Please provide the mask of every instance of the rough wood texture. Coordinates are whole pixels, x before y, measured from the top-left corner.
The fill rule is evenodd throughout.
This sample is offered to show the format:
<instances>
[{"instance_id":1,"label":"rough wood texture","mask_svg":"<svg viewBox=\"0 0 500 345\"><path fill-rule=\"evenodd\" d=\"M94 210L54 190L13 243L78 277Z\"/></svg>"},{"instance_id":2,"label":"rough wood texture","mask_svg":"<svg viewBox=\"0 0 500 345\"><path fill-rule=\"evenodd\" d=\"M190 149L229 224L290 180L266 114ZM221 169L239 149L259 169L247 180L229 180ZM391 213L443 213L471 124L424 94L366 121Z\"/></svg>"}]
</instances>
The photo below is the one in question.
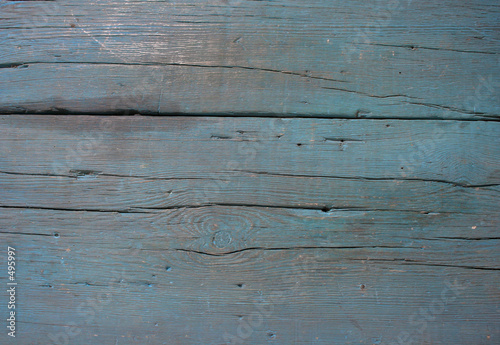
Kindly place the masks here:
<instances>
[{"instance_id":1,"label":"rough wood texture","mask_svg":"<svg viewBox=\"0 0 500 345\"><path fill-rule=\"evenodd\" d=\"M2 50L0 54L0 112L82 113L203 114L247 114L258 113L272 115L341 117L498 119L500 107L498 100L500 7L496 1L411 1L401 0L376 2L316 0L306 2L289 0L267 1L224 0L168 2L164 1L5 1L1 2L0 27L2 35Z\"/></svg>"},{"instance_id":2,"label":"rough wood texture","mask_svg":"<svg viewBox=\"0 0 500 345\"><path fill-rule=\"evenodd\" d=\"M336 344L391 345L500 345L499 289L500 119L499 85L500 67L500 5L493 0L449 1L412 0L362 1L315 0L99 1L66 0L46 1L0 1L0 256L7 261L7 245L17 249L17 338L0 333L0 344L39 345L107 345L142 344L189 345L277 344L282 345ZM6 264L0 272L2 285L8 277ZM1 308L0 313L5 321L9 310Z\"/></svg>"},{"instance_id":3,"label":"rough wood texture","mask_svg":"<svg viewBox=\"0 0 500 345\"><path fill-rule=\"evenodd\" d=\"M19 254L19 344L416 344L495 344L500 336L498 313L499 294L498 207L500 187L500 123L477 121L441 121L296 119L193 117L21 116L0 116L0 136L3 153L0 157L0 223L2 243L16 247Z\"/></svg>"}]
</instances>

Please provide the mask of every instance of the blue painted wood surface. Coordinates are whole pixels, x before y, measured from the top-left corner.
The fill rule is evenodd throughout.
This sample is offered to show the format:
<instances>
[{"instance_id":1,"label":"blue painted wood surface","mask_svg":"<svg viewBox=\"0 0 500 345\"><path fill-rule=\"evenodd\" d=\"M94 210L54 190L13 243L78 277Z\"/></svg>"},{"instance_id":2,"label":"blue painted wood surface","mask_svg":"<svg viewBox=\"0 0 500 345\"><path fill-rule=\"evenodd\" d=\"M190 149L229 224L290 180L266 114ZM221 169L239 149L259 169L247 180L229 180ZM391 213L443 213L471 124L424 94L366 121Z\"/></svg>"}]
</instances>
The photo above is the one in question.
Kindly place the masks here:
<instances>
[{"instance_id":1,"label":"blue painted wood surface","mask_svg":"<svg viewBox=\"0 0 500 345\"><path fill-rule=\"evenodd\" d=\"M0 112L9 113L30 112L79 113L206 114L255 114L341 117L498 119L499 29L500 11L496 2L491 0L455 1L420 1L398 0L377 2L316 0L306 2L291 0L270 1L216 0L205 2L193 1L67 1L2 1L0 19L2 34L2 50L0 56L0 83L7 86L0 89Z\"/></svg>"},{"instance_id":2,"label":"blue painted wood surface","mask_svg":"<svg viewBox=\"0 0 500 345\"><path fill-rule=\"evenodd\" d=\"M499 344L499 250L500 134L498 88L499 66L499 6L493 1L307 1L125 1L0 1L0 221L1 257L7 262L7 246L16 247L17 306L16 339L0 333L0 344L213 344L391 344ZM7 287L7 265L3 265L0 280ZM7 293L0 313L7 320Z\"/></svg>"}]
</instances>

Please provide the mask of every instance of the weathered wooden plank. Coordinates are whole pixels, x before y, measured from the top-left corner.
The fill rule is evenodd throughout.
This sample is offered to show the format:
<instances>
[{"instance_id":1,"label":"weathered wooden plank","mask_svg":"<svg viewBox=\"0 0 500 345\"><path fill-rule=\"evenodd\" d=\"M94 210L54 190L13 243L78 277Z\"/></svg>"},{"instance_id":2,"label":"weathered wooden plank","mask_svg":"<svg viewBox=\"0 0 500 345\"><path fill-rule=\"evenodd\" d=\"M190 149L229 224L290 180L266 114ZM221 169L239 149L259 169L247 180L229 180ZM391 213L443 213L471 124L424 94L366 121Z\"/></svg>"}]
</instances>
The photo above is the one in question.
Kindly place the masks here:
<instances>
[{"instance_id":1,"label":"weathered wooden plank","mask_svg":"<svg viewBox=\"0 0 500 345\"><path fill-rule=\"evenodd\" d=\"M27 297L27 301L35 306L33 321L22 326L38 335L32 344L47 344L48 339L63 340L68 328L61 327L70 319L75 319L77 335L69 338L72 343L132 344L149 342L155 344L223 344L228 343L259 344L272 343L287 344L329 344L333 342L345 344L402 343L397 338L406 339L407 344L425 342L443 344L450 340L460 344L490 342L498 336L498 327L484 327L497 317L496 307L482 298L489 293L487 286L496 282L493 277L479 273L465 273L460 282L467 288L458 291L458 297L447 287L447 277L461 276L464 272L411 268L404 272L391 273L384 269L360 264L348 267L343 274L332 274L329 279L309 281L304 279L284 284L282 271L271 274L257 268L249 274L233 269L214 269L208 274L206 269L195 270L199 279L186 279L173 271L161 273L158 266L157 283L151 287L127 280L136 278L135 270L128 271L123 283L113 282L107 287L72 285L33 288L33 294ZM56 319L58 324L45 324L47 313L39 302L48 299L55 293L61 295L59 302L61 307ZM249 283L242 289L235 283L252 276L259 276L271 283L263 288L259 282ZM434 298L443 292L447 302L444 310ZM439 281L436 285L423 290L421 281ZM467 285L464 280L484 283ZM226 273L236 279L226 281ZM331 264L322 270L334 270ZM288 270L293 272L293 267L283 267ZM109 294L102 298L100 293ZM306 293L314 289L314 294ZM355 305L348 301L358 301ZM96 310L95 318L91 313ZM464 322L464 316L470 319Z\"/></svg>"},{"instance_id":2,"label":"weathered wooden plank","mask_svg":"<svg viewBox=\"0 0 500 345\"><path fill-rule=\"evenodd\" d=\"M1 206L85 210L117 211L126 212L137 208L156 209L210 205L223 205L297 208L318 210L327 212L338 209L369 210L396 210L429 213L477 213L486 214L497 209L499 186L479 188L466 188L426 182L400 181L373 181L319 178L264 177L244 174L219 180L213 179L177 179L157 180L120 177L91 177L86 179L44 176L26 176L0 173L0 183L3 189Z\"/></svg>"},{"instance_id":3,"label":"weathered wooden plank","mask_svg":"<svg viewBox=\"0 0 500 345\"><path fill-rule=\"evenodd\" d=\"M209 117L168 117L32 116L5 116L0 117L2 144L5 153L0 158L4 172L46 175L60 175L68 177L98 177L97 181L118 175L141 178L174 179L219 179L249 175L254 178L277 177L284 180L288 177L323 178L371 181L421 182L442 187L484 187L500 183L499 167L500 125L495 122L362 120L237 118Z\"/></svg>"},{"instance_id":4,"label":"weathered wooden plank","mask_svg":"<svg viewBox=\"0 0 500 345\"><path fill-rule=\"evenodd\" d=\"M80 247L83 240L93 244L93 248L110 253L126 251L163 252L168 256L175 256L187 252L203 261L215 256L232 256L230 263L237 261L242 268L259 261L258 254L250 254L247 258L245 252L291 251L301 255L303 251L342 261L370 260L374 262L394 261L401 265L420 265L485 269L498 269L498 215L480 215L446 214L428 215L408 212L370 211L338 211L327 214L312 210L308 211L293 209L215 206L192 208L182 208L174 210L124 213L116 212L36 210L2 208L4 234L21 236L30 248L44 241L57 246L51 250L60 250L59 243L63 241L74 255L79 255ZM106 278L105 272L97 272L81 278L86 281L100 281ZM87 261L92 262L92 255Z\"/></svg>"},{"instance_id":5,"label":"weathered wooden plank","mask_svg":"<svg viewBox=\"0 0 500 345\"><path fill-rule=\"evenodd\" d=\"M495 211L499 187L499 125L487 122L453 121L409 121L225 118L195 118L107 117L4 116L2 130L4 151L8 154L0 158L1 167L0 182L3 187L2 206L61 208L113 211L125 211L136 208L168 208L217 204L300 208L327 211L334 209L375 210L406 210L415 212L488 214Z\"/></svg>"},{"instance_id":6,"label":"weathered wooden plank","mask_svg":"<svg viewBox=\"0 0 500 345\"><path fill-rule=\"evenodd\" d=\"M309 116L352 117L498 119L500 105L498 101L499 7L494 1L476 0L472 2L395 1L374 3L315 0L306 4L292 0L268 1L212 1L201 4L194 1L173 2L139 1L130 2L102 1L95 3L74 0L61 2L3 2L0 16L2 39L0 79L0 112L61 112L65 113L136 112L148 114L181 113L222 113L239 114L257 113Z\"/></svg>"},{"instance_id":7,"label":"weathered wooden plank","mask_svg":"<svg viewBox=\"0 0 500 345\"><path fill-rule=\"evenodd\" d=\"M360 120L181 117L15 116L0 116L1 155L0 160L0 237L3 243L18 248L19 313L19 341L36 344L269 344L406 344L491 343L500 337L498 314L498 258L500 125L492 121L451 121Z\"/></svg>"},{"instance_id":8,"label":"weathered wooden plank","mask_svg":"<svg viewBox=\"0 0 500 345\"><path fill-rule=\"evenodd\" d=\"M138 234L148 234L139 228L133 233L133 222L116 237L114 246L102 245L101 237L110 237L110 231L96 231L92 215L87 213L84 217L88 225L84 231L75 231L76 237L64 233L59 237L1 235L9 243L19 244L20 267L18 272L20 285L29 292L19 306L21 310L30 310L30 321L19 323L23 334L36 334L35 344L58 343L49 341L55 339L63 343L85 344L90 342L131 344L145 342L168 344L232 343L257 344L273 341L292 344L329 344L333 341L346 344L397 343L425 343L445 344L450 338L459 343L483 342L498 337L498 272L428 264L418 265L402 260L385 260L379 252L370 249L324 250L303 250L249 251L215 257L183 252L155 251L135 247L119 248ZM77 218L46 211L38 212L37 219L52 217L71 221L78 227ZM102 220L107 216L109 227L114 225L113 215L96 215ZM69 319L75 323L76 333L71 337ZM461 287L453 290L449 286Z\"/></svg>"}]
</instances>

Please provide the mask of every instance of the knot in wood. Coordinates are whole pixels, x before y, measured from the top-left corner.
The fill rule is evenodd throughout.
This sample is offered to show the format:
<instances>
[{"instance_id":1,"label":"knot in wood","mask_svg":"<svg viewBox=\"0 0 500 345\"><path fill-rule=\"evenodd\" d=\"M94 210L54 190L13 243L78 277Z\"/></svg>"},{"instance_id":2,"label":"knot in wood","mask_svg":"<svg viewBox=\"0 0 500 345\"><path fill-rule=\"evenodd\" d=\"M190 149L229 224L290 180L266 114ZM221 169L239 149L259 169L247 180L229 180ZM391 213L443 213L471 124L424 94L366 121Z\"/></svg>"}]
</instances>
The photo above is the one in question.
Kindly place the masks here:
<instances>
[{"instance_id":1,"label":"knot in wood","mask_svg":"<svg viewBox=\"0 0 500 345\"><path fill-rule=\"evenodd\" d=\"M232 238L229 232L225 231L218 231L213 235L212 242L215 247L221 249L227 247L231 242Z\"/></svg>"}]
</instances>

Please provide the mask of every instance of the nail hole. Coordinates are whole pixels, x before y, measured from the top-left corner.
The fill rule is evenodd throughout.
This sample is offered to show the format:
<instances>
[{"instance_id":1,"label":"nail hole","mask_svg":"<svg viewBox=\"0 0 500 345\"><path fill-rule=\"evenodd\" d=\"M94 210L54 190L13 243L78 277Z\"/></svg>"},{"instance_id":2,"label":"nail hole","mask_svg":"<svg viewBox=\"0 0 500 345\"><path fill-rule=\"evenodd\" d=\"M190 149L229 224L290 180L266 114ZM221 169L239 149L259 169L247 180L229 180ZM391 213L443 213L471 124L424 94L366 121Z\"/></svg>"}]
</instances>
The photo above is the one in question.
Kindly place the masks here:
<instances>
[{"instance_id":1,"label":"nail hole","mask_svg":"<svg viewBox=\"0 0 500 345\"><path fill-rule=\"evenodd\" d=\"M401 167L401 170L405 169L403 168L405 167Z\"/></svg>"},{"instance_id":2,"label":"nail hole","mask_svg":"<svg viewBox=\"0 0 500 345\"><path fill-rule=\"evenodd\" d=\"M367 287L363 284L361 284L360 287L361 290L363 290Z\"/></svg>"},{"instance_id":3,"label":"nail hole","mask_svg":"<svg viewBox=\"0 0 500 345\"><path fill-rule=\"evenodd\" d=\"M52 235L56 238L59 238L60 236L60 234L59 233L55 233Z\"/></svg>"},{"instance_id":4,"label":"nail hole","mask_svg":"<svg viewBox=\"0 0 500 345\"><path fill-rule=\"evenodd\" d=\"M240 284L235 284L240 288L242 288L246 285L243 283L238 283Z\"/></svg>"},{"instance_id":5,"label":"nail hole","mask_svg":"<svg viewBox=\"0 0 500 345\"><path fill-rule=\"evenodd\" d=\"M302 146L302 143L298 143L296 144L298 147Z\"/></svg>"},{"instance_id":6,"label":"nail hole","mask_svg":"<svg viewBox=\"0 0 500 345\"><path fill-rule=\"evenodd\" d=\"M390 124L386 124L386 127L389 128L390 126Z\"/></svg>"},{"instance_id":7,"label":"nail hole","mask_svg":"<svg viewBox=\"0 0 500 345\"><path fill-rule=\"evenodd\" d=\"M272 339L276 338L276 336L275 332L271 331L268 331L267 334L268 337Z\"/></svg>"},{"instance_id":8,"label":"nail hole","mask_svg":"<svg viewBox=\"0 0 500 345\"><path fill-rule=\"evenodd\" d=\"M166 271L170 271L173 269L169 266L167 266L165 267Z\"/></svg>"}]
</instances>

